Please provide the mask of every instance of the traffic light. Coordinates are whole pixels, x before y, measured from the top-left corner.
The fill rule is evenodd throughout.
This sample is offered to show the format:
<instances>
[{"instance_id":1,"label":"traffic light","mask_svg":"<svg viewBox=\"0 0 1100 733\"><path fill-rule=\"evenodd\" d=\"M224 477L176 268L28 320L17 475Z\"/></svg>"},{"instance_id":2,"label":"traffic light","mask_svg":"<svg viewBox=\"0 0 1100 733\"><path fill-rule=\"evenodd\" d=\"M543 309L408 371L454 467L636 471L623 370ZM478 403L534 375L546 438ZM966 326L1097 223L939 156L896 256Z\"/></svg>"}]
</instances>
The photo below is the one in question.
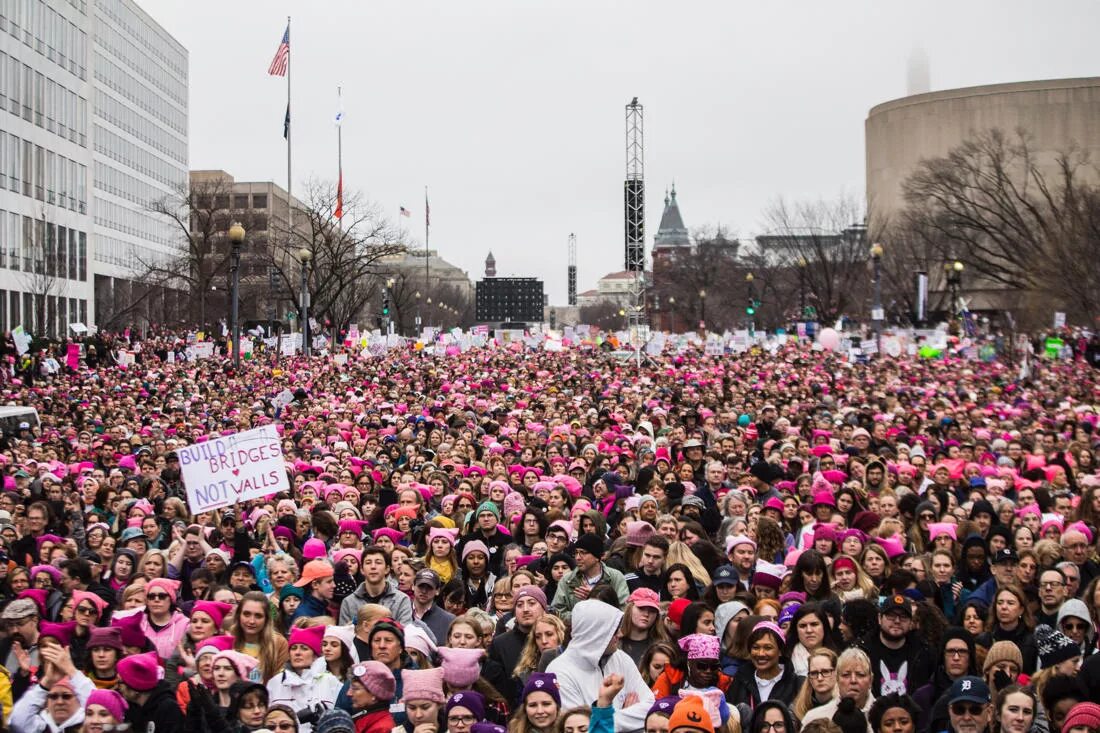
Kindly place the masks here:
<instances>
[{"instance_id":1,"label":"traffic light","mask_svg":"<svg viewBox=\"0 0 1100 733\"><path fill-rule=\"evenodd\" d=\"M388 317L390 312L390 295L388 289L383 289L382 308L382 313L383 317Z\"/></svg>"},{"instance_id":2,"label":"traffic light","mask_svg":"<svg viewBox=\"0 0 1100 733\"><path fill-rule=\"evenodd\" d=\"M746 308L746 314L751 316L755 314L757 305L757 301L750 299L748 304Z\"/></svg>"}]
</instances>

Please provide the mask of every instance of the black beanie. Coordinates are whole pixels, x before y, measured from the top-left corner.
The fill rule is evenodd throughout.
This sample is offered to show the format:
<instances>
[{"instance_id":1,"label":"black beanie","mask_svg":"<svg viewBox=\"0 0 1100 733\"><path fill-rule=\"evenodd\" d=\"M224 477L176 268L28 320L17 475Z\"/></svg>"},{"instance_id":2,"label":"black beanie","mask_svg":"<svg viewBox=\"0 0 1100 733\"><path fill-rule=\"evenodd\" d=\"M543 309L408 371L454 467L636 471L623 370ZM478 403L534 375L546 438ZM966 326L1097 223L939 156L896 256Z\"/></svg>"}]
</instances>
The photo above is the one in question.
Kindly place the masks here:
<instances>
[{"instance_id":1,"label":"black beanie","mask_svg":"<svg viewBox=\"0 0 1100 733\"><path fill-rule=\"evenodd\" d=\"M579 536L574 545L575 549L581 549L601 559L604 552L604 543L602 539L596 535L591 533L587 533Z\"/></svg>"}]
</instances>

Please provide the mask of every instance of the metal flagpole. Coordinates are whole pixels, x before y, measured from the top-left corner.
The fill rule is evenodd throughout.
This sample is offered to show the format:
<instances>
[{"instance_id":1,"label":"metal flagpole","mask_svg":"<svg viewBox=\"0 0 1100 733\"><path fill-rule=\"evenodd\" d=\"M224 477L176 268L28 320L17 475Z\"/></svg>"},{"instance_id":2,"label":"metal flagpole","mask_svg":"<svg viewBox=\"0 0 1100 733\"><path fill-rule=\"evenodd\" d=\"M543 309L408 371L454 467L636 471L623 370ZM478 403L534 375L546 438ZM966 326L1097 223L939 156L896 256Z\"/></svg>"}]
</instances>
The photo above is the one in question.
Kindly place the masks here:
<instances>
[{"instance_id":1,"label":"metal flagpole","mask_svg":"<svg viewBox=\"0 0 1100 733\"><path fill-rule=\"evenodd\" d=\"M343 112L342 103L342 87L338 85L338 118L337 122L338 140L338 183L341 187L341 197L342 195L342 116ZM338 220L338 227L342 220ZM342 198L340 203L342 204Z\"/></svg>"},{"instance_id":2,"label":"metal flagpole","mask_svg":"<svg viewBox=\"0 0 1100 733\"><path fill-rule=\"evenodd\" d=\"M425 292L426 296L430 292L429 281L430 255L430 209L428 197L428 187L425 185Z\"/></svg>"}]
</instances>

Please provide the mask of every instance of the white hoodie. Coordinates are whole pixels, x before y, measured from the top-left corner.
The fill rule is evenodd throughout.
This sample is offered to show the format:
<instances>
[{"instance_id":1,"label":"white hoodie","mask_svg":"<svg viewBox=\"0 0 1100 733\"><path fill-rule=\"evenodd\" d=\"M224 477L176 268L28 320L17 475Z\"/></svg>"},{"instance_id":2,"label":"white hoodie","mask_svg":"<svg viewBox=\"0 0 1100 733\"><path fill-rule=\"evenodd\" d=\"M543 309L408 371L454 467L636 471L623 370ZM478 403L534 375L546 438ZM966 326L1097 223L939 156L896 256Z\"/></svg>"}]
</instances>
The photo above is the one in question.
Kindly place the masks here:
<instances>
[{"instance_id":1,"label":"white hoodie","mask_svg":"<svg viewBox=\"0 0 1100 733\"><path fill-rule=\"evenodd\" d=\"M564 651L549 664L547 671L557 675L563 709L592 705L597 695L604 677L613 673L623 675L625 685L613 702L616 733L627 733L644 730L646 714L654 701L654 694L645 683L630 656L618 649L604 657L608 644L619 629L623 615L622 611L601 601L591 599L578 602L573 608L571 617L572 631L570 642ZM634 692L639 700L631 706L623 707L624 697Z\"/></svg>"}]
</instances>

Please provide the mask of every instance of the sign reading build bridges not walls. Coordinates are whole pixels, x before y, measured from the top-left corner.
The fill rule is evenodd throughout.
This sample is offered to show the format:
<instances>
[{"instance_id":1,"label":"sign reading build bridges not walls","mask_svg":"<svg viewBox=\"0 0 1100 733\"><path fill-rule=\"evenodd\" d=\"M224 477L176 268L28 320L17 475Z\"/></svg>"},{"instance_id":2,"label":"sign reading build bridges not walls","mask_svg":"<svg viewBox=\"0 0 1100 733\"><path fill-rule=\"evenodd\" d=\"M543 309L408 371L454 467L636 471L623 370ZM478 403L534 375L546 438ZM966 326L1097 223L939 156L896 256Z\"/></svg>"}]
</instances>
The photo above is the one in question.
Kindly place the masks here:
<instances>
[{"instance_id":1,"label":"sign reading build bridges not walls","mask_svg":"<svg viewBox=\"0 0 1100 733\"><path fill-rule=\"evenodd\" d=\"M280 440L273 424L209 440L177 449L190 510L194 513L204 512L275 493L290 490Z\"/></svg>"}]
</instances>

